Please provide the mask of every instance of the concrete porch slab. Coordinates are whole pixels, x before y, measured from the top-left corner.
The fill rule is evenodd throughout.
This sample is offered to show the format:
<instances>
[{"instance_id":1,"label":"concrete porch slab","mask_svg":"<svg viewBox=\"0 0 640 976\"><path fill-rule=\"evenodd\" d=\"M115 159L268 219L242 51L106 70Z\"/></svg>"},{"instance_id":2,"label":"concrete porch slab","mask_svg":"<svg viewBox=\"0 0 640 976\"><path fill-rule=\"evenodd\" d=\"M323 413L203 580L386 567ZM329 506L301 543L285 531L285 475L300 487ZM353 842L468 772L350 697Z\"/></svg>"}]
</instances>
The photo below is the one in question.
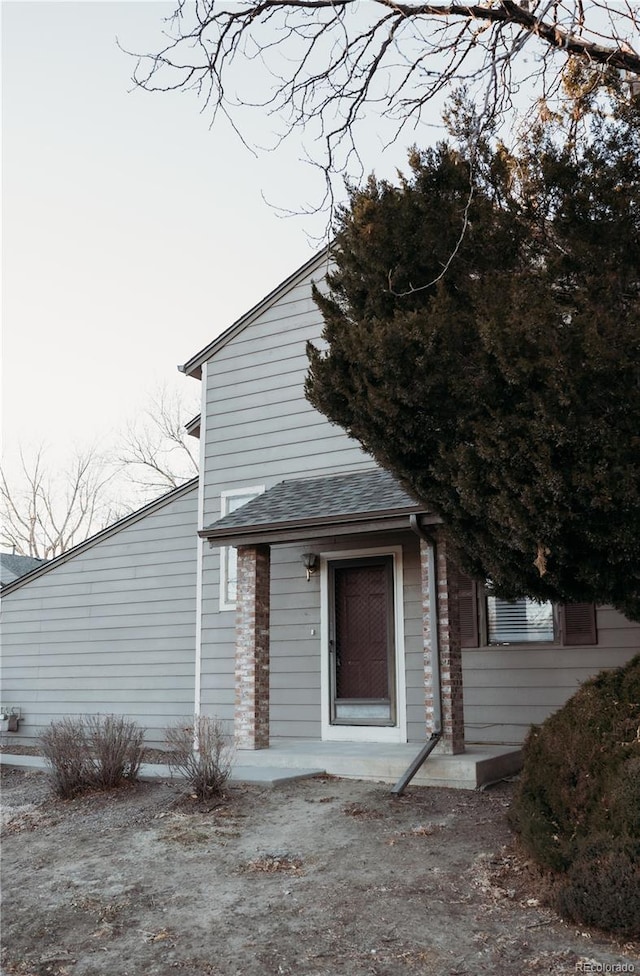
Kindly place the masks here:
<instances>
[{"instance_id":1,"label":"concrete porch slab","mask_svg":"<svg viewBox=\"0 0 640 976\"><path fill-rule=\"evenodd\" d=\"M395 784L422 748L422 743L398 744L382 744L285 739L272 741L268 750L238 750L231 781L273 786L325 773L339 777L360 779ZM433 751L409 785L475 789L514 775L521 768L521 750L517 747L489 746L468 746L464 754L452 756ZM40 756L0 754L0 763L24 769L46 769L46 762ZM148 779L170 778L169 766L159 764L143 764L140 777Z\"/></svg>"},{"instance_id":2,"label":"concrete porch slab","mask_svg":"<svg viewBox=\"0 0 640 976\"><path fill-rule=\"evenodd\" d=\"M324 742L312 740L272 740L268 750L238 750L237 762L240 767L282 766L292 770L299 767L320 769L329 774L347 778L371 780L393 784L401 777L422 747L422 743L396 744L381 744L346 742ZM454 756L438 753L437 749L431 754L412 781L412 785L476 789L513 775L521 769L521 751L519 747L493 746L467 746L465 753Z\"/></svg>"}]
</instances>

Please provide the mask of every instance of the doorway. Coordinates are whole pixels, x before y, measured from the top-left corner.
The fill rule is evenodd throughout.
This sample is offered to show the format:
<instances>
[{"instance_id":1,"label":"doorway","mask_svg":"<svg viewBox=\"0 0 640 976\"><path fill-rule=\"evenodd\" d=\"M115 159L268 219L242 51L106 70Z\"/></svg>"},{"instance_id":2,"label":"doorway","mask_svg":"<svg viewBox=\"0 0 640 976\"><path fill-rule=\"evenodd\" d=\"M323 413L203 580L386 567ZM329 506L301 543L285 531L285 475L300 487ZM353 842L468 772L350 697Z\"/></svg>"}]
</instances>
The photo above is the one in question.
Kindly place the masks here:
<instances>
[{"instance_id":1,"label":"doorway","mask_svg":"<svg viewBox=\"0 0 640 976\"><path fill-rule=\"evenodd\" d=\"M372 556L331 561L328 565L329 600L329 721L331 726L394 727L397 719L394 587L394 561L391 555Z\"/></svg>"}]
</instances>

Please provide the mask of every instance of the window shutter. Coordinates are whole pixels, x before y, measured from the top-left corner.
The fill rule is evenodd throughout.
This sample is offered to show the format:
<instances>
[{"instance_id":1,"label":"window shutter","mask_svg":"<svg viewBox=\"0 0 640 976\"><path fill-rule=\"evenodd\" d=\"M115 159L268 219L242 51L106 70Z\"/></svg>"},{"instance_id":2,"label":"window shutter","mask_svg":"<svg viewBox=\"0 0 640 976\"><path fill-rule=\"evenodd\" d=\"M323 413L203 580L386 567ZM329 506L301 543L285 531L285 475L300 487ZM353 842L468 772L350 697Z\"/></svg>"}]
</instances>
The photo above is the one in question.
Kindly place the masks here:
<instances>
[{"instance_id":1,"label":"window shutter","mask_svg":"<svg viewBox=\"0 0 640 976\"><path fill-rule=\"evenodd\" d=\"M564 605L561 607L563 644L569 646L597 644L596 612L594 603L573 603Z\"/></svg>"},{"instance_id":2,"label":"window shutter","mask_svg":"<svg viewBox=\"0 0 640 976\"><path fill-rule=\"evenodd\" d=\"M479 647L477 592L477 586L475 581L469 576L456 568L454 578L457 584L461 648Z\"/></svg>"}]
</instances>

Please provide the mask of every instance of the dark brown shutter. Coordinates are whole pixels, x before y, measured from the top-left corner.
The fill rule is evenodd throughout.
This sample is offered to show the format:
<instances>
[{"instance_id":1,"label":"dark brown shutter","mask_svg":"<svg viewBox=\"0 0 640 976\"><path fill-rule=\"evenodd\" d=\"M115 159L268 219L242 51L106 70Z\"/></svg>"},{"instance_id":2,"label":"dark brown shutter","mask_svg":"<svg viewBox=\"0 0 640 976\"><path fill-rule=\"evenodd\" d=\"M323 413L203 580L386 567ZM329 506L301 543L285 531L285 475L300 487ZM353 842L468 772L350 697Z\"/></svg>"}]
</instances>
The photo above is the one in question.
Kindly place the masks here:
<instances>
[{"instance_id":1,"label":"dark brown shutter","mask_svg":"<svg viewBox=\"0 0 640 976\"><path fill-rule=\"evenodd\" d=\"M461 648L479 647L477 592L477 584L472 578L460 570L455 570L454 579L457 583Z\"/></svg>"},{"instance_id":2,"label":"dark brown shutter","mask_svg":"<svg viewBox=\"0 0 640 976\"><path fill-rule=\"evenodd\" d=\"M573 603L564 605L561 607L563 644L568 646L597 644L596 612L594 603Z\"/></svg>"}]
</instances>

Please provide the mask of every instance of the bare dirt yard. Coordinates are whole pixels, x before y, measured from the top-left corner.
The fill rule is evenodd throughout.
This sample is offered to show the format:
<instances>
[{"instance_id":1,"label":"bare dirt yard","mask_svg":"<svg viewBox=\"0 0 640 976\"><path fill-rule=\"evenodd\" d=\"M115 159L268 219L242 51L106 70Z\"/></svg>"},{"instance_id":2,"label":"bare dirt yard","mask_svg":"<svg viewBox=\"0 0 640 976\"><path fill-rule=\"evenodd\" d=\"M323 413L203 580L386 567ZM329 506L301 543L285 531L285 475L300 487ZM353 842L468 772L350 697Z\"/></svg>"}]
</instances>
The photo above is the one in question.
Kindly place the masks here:
<instances>
[{"instance_id":1,"label":"bare dirt yard","mask_svg":"<svg viewBox=\"0 0 640 976\"><path fill-rule=\"evenodd\" d=\"M52 798L44 773L3 771L3 976L171 976L427 976L562 974L581 972L640 972L640 943L629 944L565 923L543 903L544 883L515 847L505 817L512 786L505 784L483 792L412 788L401 798L393 798L385 785L325 778L303 781L272 790L234 785L220 805L208 811L182 796L171 782L143 783L111 793L97 793L65 802Z\"/></svg>"}]
</instances>

